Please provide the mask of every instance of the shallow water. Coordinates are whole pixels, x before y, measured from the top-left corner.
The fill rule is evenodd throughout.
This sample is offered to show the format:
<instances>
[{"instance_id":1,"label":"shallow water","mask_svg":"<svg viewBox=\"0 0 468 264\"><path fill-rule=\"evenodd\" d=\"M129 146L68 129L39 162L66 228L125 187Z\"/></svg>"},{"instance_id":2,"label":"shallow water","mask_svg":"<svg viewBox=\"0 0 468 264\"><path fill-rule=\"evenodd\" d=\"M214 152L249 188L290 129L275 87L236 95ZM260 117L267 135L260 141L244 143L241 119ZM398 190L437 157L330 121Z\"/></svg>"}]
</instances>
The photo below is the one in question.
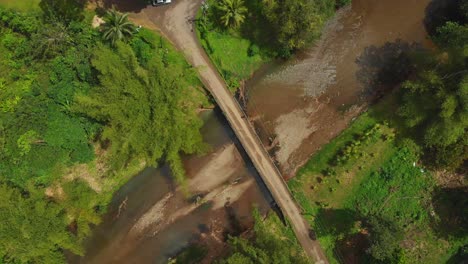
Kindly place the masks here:
<instances>
[{"instance_id":1,"label":"shallow water","mask_svg":"<svg viewBox=\"0 0 468 264\"><path fill-rule=\"evenodd\" d=\"M401 44L417 42L424 46L430 46L423 23L426 7L431 0L353 0L353 5L343 9L327 24L323 36L316 44L300 53L294 58L288 61L270 65L261 70L247 83L248 93L248 115L254 118L263 140L267 140L279 136L280 148L276 156L286 176L293 176L298 167L304 163L310 155L345 128L351 120L361 112L366 101L362 94L367 89L373 89L361 81L369 76L361 76L369 73L372 69L365 71L363 63L357 64L358 57L363 62L371 63L371 56L380 54L364 53L368 47L380 47L388 42L395 42L401 38ZM290 124L292 119L296 125Z\"/></svg>"},{"instance_id":2,"label":"shallow water","mask_svg":"<svg viewBox=\"0 0 468 264\"><path fill-rule=\"evenodd\" d=\"M354 0L352 7L340 11L328 25L320 41L291 60L265 66L248 83L248 112L251 117L257 117L255 123L264 140L268 141L276 135L280 136L280 157L286 159L281 166L286 175L292 176L297 168L315 151L345 128L352 118L358 115L362 109L364 84L358 78L361 67L356 61L368 46L378 46L400 39L409 42L419 42L429 46L422 22L425 8L430 0ZM93 235L86 244L87 251L84 257L69 257L70 263L165 263L168 258L179 252L190 243L202 240L219 253L226 232L238 232L252 224L251 212L255 203L263 210L267 210L270 199L261 183L250 185L237 201L223 200L227 205L214 210L215 202L189 210L173 221L166 221L179 212L184 212L184 208L192 208L194 204L187 201L172 182L167 167L157 169L149 168L130 180L115 196L103 223L95 228ZM231 130L219 111L209 111L202 114L206 122L202 132L205 139L212 147L212 151L203 157L189 156L183 159L189 178L195 177L222 154L226 147L234 142L239 147ZM219 172L209 176L225 178L225 182L214 189L224 188L231 193L232 181L239 180L241 185L259 177L240 150L239 161L231 164L233 173L226 176ZM146 227L139 233L134 233L135 226L146 218L155 221L141 224ZM169 209L158 213L158 204L163 208L166 202ZM224 193L220 191L219 196L224 199Z\"/></svg>"},{"instance_id":3,"label":"shallow water","mask_svg":"<svg viewBox=\"0 0 468 264\"><path fill-rule=\"evenodd\" d=\"M69 263L166 263L168 259L184 249L190 243L199 241L202 236L209 245L214 247L221 246L226 234L239 232L252 225L251 213L255 205L264 212L269 208L267 200L271 200L261 183L250 184L237 201L234 197L228 197L226 205L214 210L215 202L208 203L204 206L197 206L187 200L179 191L171 180L169 169L165 166L159 169L153 168L148 168L133 178L116 193L102 224L96 227L92 236L86 244L86 253L84 257L73 256L69 258ZM206 121L202 131L205 140L212 148L211 152L203 156L188 156L183 159L189 178L192 178L217 157L212 153L221 151L235 142L234 135L221 114L217 110L202 112L202 118ZM216 188L222 190L225 186L235 188L258 178L252 166L239 155L239 162L235 162L226 183ZM156 214L151 214L159 204L165 204L167 208ZM139 223L146 218L143 222L144 229L140 232L135 232ZM237 185L229 185L236 179L241 182ZM214 178L219 175L209 175Z\"/></svg>"}]
</instances>

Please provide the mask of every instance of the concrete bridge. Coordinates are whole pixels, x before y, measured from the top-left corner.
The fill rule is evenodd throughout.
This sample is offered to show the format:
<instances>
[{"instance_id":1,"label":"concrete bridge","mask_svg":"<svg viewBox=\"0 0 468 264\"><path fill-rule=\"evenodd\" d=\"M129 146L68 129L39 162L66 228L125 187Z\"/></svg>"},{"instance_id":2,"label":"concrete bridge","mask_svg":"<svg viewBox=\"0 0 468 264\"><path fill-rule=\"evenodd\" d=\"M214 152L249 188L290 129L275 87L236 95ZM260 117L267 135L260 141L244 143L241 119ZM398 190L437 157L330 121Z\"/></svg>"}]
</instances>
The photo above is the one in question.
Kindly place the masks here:
<instances>
[{"instance_id":1,"label":"concrete bridge","mask_svg":"<svg viewBox=\"0 0 468 264\"><path fill-rule=\"evenodd\" d=\"M227 88L225 82L220 76L203 49L200 45L192 22L201 4L202 0L176 0L173 4L159 7L147 7L140 12L131 14L131 19L137 23L161 31L177 48L183 52L190 63L197 68L202 81L220 107L235 133L279 207L291 225L298 240L309 257L317 263L328 263L318 242L310 239L309 234L309 225L302 216L300 210L294 200L282 176L251 125L241 107Z\"/></svg>"}]
</instances>

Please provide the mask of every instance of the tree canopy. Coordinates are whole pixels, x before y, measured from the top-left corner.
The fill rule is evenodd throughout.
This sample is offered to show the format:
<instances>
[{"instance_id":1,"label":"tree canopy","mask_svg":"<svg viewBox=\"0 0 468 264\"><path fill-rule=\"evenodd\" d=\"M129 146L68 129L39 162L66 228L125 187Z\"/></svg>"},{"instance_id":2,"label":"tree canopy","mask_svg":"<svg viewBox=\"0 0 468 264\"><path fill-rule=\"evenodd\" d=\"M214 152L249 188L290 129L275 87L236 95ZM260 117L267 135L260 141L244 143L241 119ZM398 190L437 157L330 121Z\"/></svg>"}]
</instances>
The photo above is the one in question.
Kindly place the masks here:
<instances>
[{"instance_id":1,"label":"tree canopy","mask_svg":"<svg viewBox=\"0 0 468 264\"><path fill-rule=\"evenodd\" d=\"M216 6L220 11L222 13L221 18L220 17L222 23L227 27L238 27L244 21L246 12L247 12L247 8L244 5L243 0L223 0L219 2L218 2Z\"/></svg>"},{"instance_id":2,"label":"tree canopy","mask_svg":"<svg viewBox=\"0 0 468 264\"><path fill-rule=\"evenodd\" d=\"M231 249L231 255L220 263L226 264L254 264L258 263L273 264L305 264L309 262L302 249L296 240L292 230L282 224L277 215L271 214L266 220L262 220L258 212L254 210L255 226L255 238L251 241L238 237L231 237L229 241Z\"/></svg>"},{"instance_id":3,"label":"tree canopy","mask_svg":"<svg viewBox=\"0 0 468 264\"><path fill-rule=\"evenodd\" d=\"M49 202L42 199L42 194L33 192L25 196L18 189L2 184L0 186L0 221L3 223L0 226L0 254L7 263L64 263L64 258L61 251L64 249L69 250L74 253L81 253L80 245L76 243L71 234L66 227L67 223L64 209L59 205L53 202Z\"/></svg>"},{"instance_id":4,"label":"tree canopy","mask_svg":"<svg viewBox=\"0 0 468 264\"><path fill-rule=\"evenodd\" d=\"M441 50L435 54L427 53L424 60L417 62L417 71L415 77L405 82L402 86L401 97L402 103L398 113L403 117L407 126L417 130L421 142L426 148L426 156L434 166L452 169L459 168L468 157L468 136L467 131L468 125L468 25L452 21L449 21L437 28L433 38Z\"/></svg>"},{"instance_id":5,"label":"tree canopy","mask_svg":"<svg viewBox=\"0 0 468 264\"><path fill-rule=\"evenodd\" d=\"M114 9L110 9L112 10L107 11L105 17L105 22L103 26L103 36L104 40L109 41L114 47L118 41L125 41L129 39L136 31L135 27L128 19L128 14L118 12Z\"/></svg>"},{"instance_id":6,"label":"tree canopy","mask_svg":"<svg viewBox=\"0 0 468 264\"><path fill-rule=\"evenodd\" d=\"M196 105L186 100L190 95L190 86L185 82L181 80L185 72L173 66L165 66L160 57L153 57L148 63L148 68L142 67L130 46L121 42L116 44L116 51L101 45L95 49L92 60L92 65L99 73L98 77L101 85L94 87L88 95L79 95L77 109L106 125L103 130L102 139L112 142L111 151L117 166L123 166L131 159L137 157L144 158L149 165L155 166L158 160L165 156L169 162L178 162L179 152L194 153L202 147L202 140L199 130L202 124L195 112Z\"/></svg>"},{"instance_id":7,"label":"tree canopy","mask_svg":"<svg viewBox=\"0 0 468 264\"><path fill-rule=\"evenodd\" d=\"M296 50L302 48L312 39L320 34L321 28L324 21L322 12L313 1L304 0L292 1L264 0L263 2L263 12L269 22L273 25L275 38L276 38L281 48L287 50Z\"/></svg>"},{"instance_id":8,"label":"tree canopy","mask_svg":"<svg viewBox=\"0 0 468 264\"><path fill-rule=\"evenodd\" d=\"M200 151L203 144L199 129L202 124L194 109L207 100L198 89L201 85L195 72L185 61L163 38L148 30L142 29L126 39L127 44L116 39L115 46L102 40L98 29L94 29L79 0L44 1L40 2L43 12L20 12L0 7L0 222L0 263L64 263L64 250L80 255L84 254L82 243L91 232L91 226L99 223L112 194L123 182L121 174L128 169L127 164L140 164L157 165L160 160L169 162L177 179L182 183L184 175L180 154ZM90 178L103 185L97 187L80 177Z\"/></svg>"}]
</instances>

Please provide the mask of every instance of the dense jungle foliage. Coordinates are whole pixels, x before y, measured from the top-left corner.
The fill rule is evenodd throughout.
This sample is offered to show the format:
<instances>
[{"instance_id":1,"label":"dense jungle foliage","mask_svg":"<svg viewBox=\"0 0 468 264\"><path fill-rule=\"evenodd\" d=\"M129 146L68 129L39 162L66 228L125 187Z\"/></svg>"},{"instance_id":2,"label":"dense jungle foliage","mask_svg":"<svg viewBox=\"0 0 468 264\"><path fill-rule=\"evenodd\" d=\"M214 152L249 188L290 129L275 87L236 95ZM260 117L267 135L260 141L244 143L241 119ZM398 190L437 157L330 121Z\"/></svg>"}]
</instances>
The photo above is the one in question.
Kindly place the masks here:
<instances>
[{"instance_id":1,"label":"dense jungle foliage","mask_svg":"<svg viewBox=\"0 0 468 264\"><path fill-rule=\"evenodd\" d=\"M129 22L124 25L128 33L124 38L119 38L119 33L112 35L112 42L102 37L102 28L91 28L92 13L84 9L84 3L77 1L55 1L43 0L35 6L11 9L0 4L0 222L0 263L64 263L64 251L83 255L82 241L90 234L90 226L98 223L114 191L146 164L154 166L163 161L169 163L177 180L183 183L184 173L179 154L201 152L204 147L199 129L203 123L197 117L196 108L206 100L196 73L174 49L161 37L145 29L138 29ZM104 18L108 21L123 14L113 11ZM113 32L124 29L118 25L113 25L120 28L105 28Z\"/></svg>"}]
</instances>

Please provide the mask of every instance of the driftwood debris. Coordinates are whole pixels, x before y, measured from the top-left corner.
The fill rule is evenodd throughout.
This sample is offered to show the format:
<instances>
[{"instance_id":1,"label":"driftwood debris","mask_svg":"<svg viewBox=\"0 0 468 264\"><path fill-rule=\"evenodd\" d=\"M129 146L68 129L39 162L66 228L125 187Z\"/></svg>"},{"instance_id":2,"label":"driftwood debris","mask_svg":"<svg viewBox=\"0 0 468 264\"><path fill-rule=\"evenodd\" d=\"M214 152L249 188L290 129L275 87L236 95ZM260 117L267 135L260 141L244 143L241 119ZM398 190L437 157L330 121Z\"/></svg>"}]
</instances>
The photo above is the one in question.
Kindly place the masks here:
<instances>
[{"instance_id":1,"label":"driftwood debris","mask_svg":"<svg viewBox=\"0 0 468 264\"><path fill-rule=\"evenodd\" d=\"M116 219L118 219L119 218L122 211L123 210L125 210L127 206L128 197L127 195L123 202L119 205L118 212L115 218Z\"/></svg>"},{"instance_id":2,"label":"driftwood debris","mask_svg":"<svg viewBox=\"0 0 468 264\"><path fill-rule=\"evenodd\" d=\"M274 148L278 145L279 145L279 141L278 137L275 137L273 140L270 136L269 141L270 139L270 144L267 148L267 151L269 151Z\"/></svg>"}]
</instances>

